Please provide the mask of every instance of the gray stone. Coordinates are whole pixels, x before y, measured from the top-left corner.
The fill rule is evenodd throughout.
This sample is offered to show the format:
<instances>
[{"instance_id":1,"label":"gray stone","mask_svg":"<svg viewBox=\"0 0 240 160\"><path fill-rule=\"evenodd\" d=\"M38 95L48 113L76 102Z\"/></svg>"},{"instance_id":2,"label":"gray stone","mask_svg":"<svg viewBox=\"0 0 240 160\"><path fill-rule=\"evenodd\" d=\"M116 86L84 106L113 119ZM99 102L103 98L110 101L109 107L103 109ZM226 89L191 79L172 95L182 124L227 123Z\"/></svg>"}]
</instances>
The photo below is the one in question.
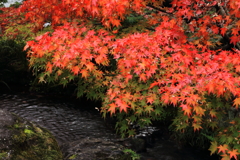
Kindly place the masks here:
<instances>
[{"instance_id":1,"label":"gray stone","mask_svg":"<svg viewBox=\"0 0 240 160\"><path fill-rule=\"evenodd\" d=\"M83 139L72 142L66 143L66 144L62 146L62 150L65 151L64 159L84 160L96 160L94 159L103 160L110 160L121 159L121 157L125 156L123 152L122 153L123 147L123 146L113 142L101 139L102 138L83 138Z\"/></svg>"},{"instance_id":2,"label":"gray stone","mask_svg":"<svg viewBox=\"0 0 240 160\"><path fill-rule=\"evenodd\" d=\"M36 125L5 110L0 110L0 160L40 160L44 159L59 160L63 159L62 154L56 140L49 131Z\"/></svg>"},{"instance_id":3,"label":"gray stone","mask_svg":"<svg viewBox=\"0 0 240 160\"><path fill-rule=\"evenodd\" d=\"M0 150L7 149L8 149L11 144L12 146L12 137L13 131L8 129L8 125L9 126L14 124L16 119L15 118L13 115L5 110L0 110Z\"/></svg>"},{"instance_id":4,"label":"gray stone","mask_svg":"<svg viewBox=\"0 0 240 160\"><path fill-rule=\"evenodd\" d=\"M9 125L13 125L15 123L15 119L14 119L13 115L5 110L0 110L0 120L1 124L0 122L0 127L8 126Z\"/></svg>"}]
</instances>

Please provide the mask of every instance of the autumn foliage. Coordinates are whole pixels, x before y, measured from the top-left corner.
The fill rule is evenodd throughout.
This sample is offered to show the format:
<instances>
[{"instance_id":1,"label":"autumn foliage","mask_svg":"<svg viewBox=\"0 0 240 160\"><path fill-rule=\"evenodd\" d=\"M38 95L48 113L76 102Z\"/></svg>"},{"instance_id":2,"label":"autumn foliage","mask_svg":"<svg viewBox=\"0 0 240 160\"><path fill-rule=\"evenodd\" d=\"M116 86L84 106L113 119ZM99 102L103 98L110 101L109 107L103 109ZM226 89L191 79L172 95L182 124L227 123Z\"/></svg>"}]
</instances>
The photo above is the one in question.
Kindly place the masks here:
<instances>
[{"instance_id":1,"label":"autumn foliage","mask_svg":"<svg viewBox=\"0 0 240 160\"><path fill-rule=\"evenodd\" d=\"M58 81L64 85L77 80L79 97L84 94L90 97L103 99L102 113L114 115L121 113L127 114L122 121L143 122L147 125L154 119L161 117L162 109L167 106L174 106L180 108L178 115L173 121L176 129L182 132L188 127L192 127L195 132L199 132L206 127L218 133L212 140L210 150L212 154L216 152L224 159L238 158L240 151L240 116L239 112L240 96L240 2L236 0L174 0L166 2L159 0L63 0L26 0L18 10L19 15L24 13L26 22L34 23L33 30L40 31L45 22L51 22L54 31L45 33L34 40L27 42L25 49L29 49L28 55L30 64L39 76L39 82L46 82ZM125 23L137 17L141 17L133 23ZM126 132L126 127L120 131ZM5 21L1 21L1 25L6 23ZM126 133L131 134L135 131Z\"/></svg>"}]
</instances>

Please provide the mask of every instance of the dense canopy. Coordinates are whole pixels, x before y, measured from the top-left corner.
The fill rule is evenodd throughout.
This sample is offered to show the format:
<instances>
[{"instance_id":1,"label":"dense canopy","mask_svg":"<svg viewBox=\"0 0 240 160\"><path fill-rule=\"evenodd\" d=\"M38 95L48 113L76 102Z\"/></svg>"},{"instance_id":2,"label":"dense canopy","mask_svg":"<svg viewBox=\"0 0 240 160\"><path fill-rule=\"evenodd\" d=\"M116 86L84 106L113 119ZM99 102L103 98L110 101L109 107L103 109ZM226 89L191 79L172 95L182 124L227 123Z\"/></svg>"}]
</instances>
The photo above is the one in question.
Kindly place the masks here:
<instances>
[{"instance_id":1,"label":"dense canopy","mask_svg":"<svg viewBox=\"0 0 240 160\"><path fill-rule=\"evenodd\" d=\"M64 85L73 82L77 83L78 96L85 95L90 98L100 99L104 102L101 111L104 115L108 114L121 116L120 131L131 135L135 132L126 125L133 121L147 126L153 119L159 119L163 113L166 106L172 106L179 107L178 113L173 122L177 130L184 132L187 127L192 127L195 132L199 132L206 127L216 131L217 135L211 139L212 143L210 148L211 154L217 152L225 159L236 158L240 152L239 140L240 136L240 118L238 109L240 102L240 2L236 0L111 0L25 0L17 11L20 17L24 15L25 19L21 18L21 22L34 24L29 27L35 32L42 30L44 23L51 22L52 30L43 34L28 42L25 48L29 50L28 54L30 65L38 76L40 82L58 82ZM234 116L229 117L229 112L234 112ZM6 23L1 19L1 25Z\"/></svg>"}]
</instances>

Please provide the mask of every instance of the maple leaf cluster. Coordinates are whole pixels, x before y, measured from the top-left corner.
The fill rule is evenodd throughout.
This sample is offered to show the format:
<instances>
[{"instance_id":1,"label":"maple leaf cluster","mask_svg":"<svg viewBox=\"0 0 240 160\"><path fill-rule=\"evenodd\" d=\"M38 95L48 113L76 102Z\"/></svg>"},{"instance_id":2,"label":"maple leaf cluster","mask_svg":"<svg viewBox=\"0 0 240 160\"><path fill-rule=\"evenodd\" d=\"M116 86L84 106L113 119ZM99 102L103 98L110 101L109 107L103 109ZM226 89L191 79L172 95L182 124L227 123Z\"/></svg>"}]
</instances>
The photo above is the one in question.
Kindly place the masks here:
<instances>
[{"instance_id":1,"label":"maple leaf cluster","mask_svg":"<svg viewBox=\"0 0 240 160\"><path fill-rule=\"evenodd\" d=\"M240 3L235 0L208 1L200 0L173 0L167 5L164 1L146 0L62 0L26 0L17 12L25 14L26 20L35 24L34 28L37 32L46 21L51 21L54 31L46 33L27 43L25 49L29 49L28 55L30 60L30 66L41 69L46 77L40 77L40 81L45 81L49 75L55 74L56 78L68 70L69 77L74 76L85 80L85 83L95 82L98 87L106 87L104 94L102 110L103 114L110 113L111 115L123 112L130 112L139 117L144 116L148 117L159 116L158 108L159 104L166 106L170 105L181 108L181 113L188 118L177 121L178 128L183 130L187 125L191 125L196 132L202 129L203 123L208 123L204 119L216 122L211 124L212 129L218 128L217 121L218 113L222 111L220 106L214 106L206 97L214 95L231 103L229 107L221 107L227 110L233 109L238 110L240 103L240 43ZM145 29L131 33L118 33L124 30L122 25L126 17L132 13L142 16ZM213 142L212 153L218 148L223 157L236 158L240 152L236 145L228 145ZM110 66L115 70L104 69ZM183 128L182 122L186 124Z\"/></svg>"},{"instance_id":2,"label":"maple leaf cluster","mask_svg":"<svg viewBox=\"0 0 240 160\"><path fill-rule=\"evenodd\" d=\"M22 23L24 19L24 21L25 21L24 17L18 16L18 10L16 8L12 7L2 7L4 8L0 8L0 34L3 35L5 31L8 27L9 26L10 26Z\"/></svg>"},{"instance_id":3,"label":"maple leaf cluster","mask_svg":"<svg viewBox=\"0 0 240 160\"><path fill-rule=\"evenodd\" d=\"M3 7L1 8L0 9L0 32L1 38L5 38L17 40L18 39L23 41L28 39L29 40L36 36L36 35L34 32L35 26L34 24L27 21L26 20L24 15L26 14L22 13L19 13L18 8L14 7Z\"/></svg>"},{"instance_id":4,"label":"maple leaf cluster","mask_svg":"<svg viewBox=\"0 0 240 160\"><path fill-rule=\"evenodd\" d=\"M81 74L83 78L87 78L91 73L94 76L101 78L103 73L97 69L96 64L101 65L104 66L108 65L108 59L106 55L108 51L106 44L111 40L111 36L108 36L106 32L99 30L95 36L95 31L91 30L87 30L86 27L82 27L78 26L78 28L72 26L68 24L66 24L52 33L47 32L44 34L36 38L37 42L33 41L29 41L25 47L26 50L31 45L31 51L28 56L41 58L43 56L47 58L46 71L52 73L54 69L58 68L62 69L65 68L70 70L75 75ZM94 58L96 65L92 61ZM30 61L30 65L35 62Z\"/></svg>"}]
</instances>

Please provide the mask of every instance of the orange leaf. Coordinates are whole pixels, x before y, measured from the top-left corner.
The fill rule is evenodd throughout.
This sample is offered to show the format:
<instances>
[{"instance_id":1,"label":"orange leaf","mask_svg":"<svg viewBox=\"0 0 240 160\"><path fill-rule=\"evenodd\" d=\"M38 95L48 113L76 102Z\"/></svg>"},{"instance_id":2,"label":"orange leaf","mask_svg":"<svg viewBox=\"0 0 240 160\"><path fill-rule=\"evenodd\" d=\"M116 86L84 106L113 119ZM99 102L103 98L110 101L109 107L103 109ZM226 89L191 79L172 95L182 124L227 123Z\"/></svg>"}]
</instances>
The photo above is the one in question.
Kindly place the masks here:
<instances>
[{"instance_id":1,"label":"orange leaf","mask_svg":"<svg viewBox=\"0 0 240 160\"><path fill-rule=\"evenodd\" d=\"M236 23L236 24L240 29L240 21L239 19Z\"/></svg>"},{"instance_id":2,"label":"orange leaf","mask_svg":"<svg viewBox=\"0 0 240 160\"><path fill-rule=\"evenodd\" d=\"M236 70L236 72L240 72L240 65L236 65L238 66L235 66Z\"/></svg>"},{"instance_id":3,"label":"orange leaf","mask_svg":"<svg viewBox=\"0 0 240 160\"><path fill-rule=\"evenodd\" d=\"M187 105L182 104L182 105L179 106L182 107L182 111L183 110L185 115L190 116L192 111L190 110L193 108Z\"/></svg>"},{"instance_id":4,"label":"orange leaf","mask_svg":"<svg viewBox=\"0 0 240 160\"><path fill-rule=\"evenodd\" d=\"M72 71L76 76L79 72L80 68L78 66L74 66L73 68L72 66Z\"/></svg>"},{"instance_id":5,"label":"orange leaf","mask_svg":"<svg viewBox=\"0 0 240 160\"><path fill-rule=\"evenodd\" d=\"M100 54L100 56L104 55L108 53L108 48L105 46L101 47L98 51Z\"/></svg>"},{"instance_id":6,"label":"orange leaf","mask_svg":"<svg viewBox=\"0 0 240 160\"><path fill-rule=\"evenodd\" d=\"M227 28L221 28L221 35L224 36L227 30Z\"/></svg>"},{"instance_id":7,"label":"orange leaf","mask_svg":"<svg viewBox=\"0 0 240 160\"><path fill-rule=\"evenodd\" d=\"M115 113L117 107L115 103L111 103L110 106L110 108L108 110L112 116L113 113Z\"/></svg>"},{"instance_id":8,"label":"orange leaf","mask_svg":"<svg viewBox=\"0 0 240 160\"><path fill-rule=\"evenodd\" d=\"M206 110L198 106L195 106L194 108L194 112L195 111L197 115L203 116L205 111Z\"/></svg>"},{"instance_id":9,"label":"orange leaf","mask_svg":"<svg viewBox=\"0 0 240 160\"><path fill-rule=\"evenodd\" d=\"M147 103L148 103L152 104L154 100L154 98L152 97L148 97L147 99Z\"/></svg>"},{"instance_id":10,"label":"orange leaf","mask_svg":"<svg viewBox=\"0 0 240 160\"><path fill-rule=\"evenodd\" d=\"M116 33L114 34L118 33L118 30L113 30L112 33Z\"/></svg>"},{"instance_id":11,"label":"orange leaf","mask_svg":"<svg viewBox=\"0 0 240 160\"><path fill-rule=\"evenodd\" d=\"M162 93L161 100L166 104L170 103L169 102L169 100L170 94L168 93L164 93L163 95Z\"/></svg>"},{"instance_id":12,"label":"orange leaf","mask_svg":"<svg viewBox=\"0 0 240 160\"><path fill-rule=\"evenodd\" d=\"M211 110L209 113L212 118L216 117L217 112L215 110Z\"/></svg>"},{"instance_id":13,"label":"orange leaf","mask_svg":"<svg viewBox=\"0 0 240 160\"><path fill-rule=\"evenodd\" d=\"M53 66L49 61L46 66L48 72L49 70L50 74L52 72L52 68Z\"/></svg>"},{"instance_id":14,"label":"orange leaf","mask_svg":"<svg viewBox=\"0 0 240 160\"><path fill-rule=\"evenodd\" d=\"M120 23L120 20L114 19L110 22L114 25L113 26L119 27L118 26L122 25Z\"/></svg>"},{"instance_id":15,"label":"orange leaf","mask_svg":"<svg viewBox=\"0 0 240 160\"><path fill-rule=\"evenodd\" d=\"M197 130L203 129L202 128L201 126L200 123L193 123L192 125L194 128L194 132Z\"/></svg>"},{"instance_id":16,"label":"orange leaf","mask_svg":"<svg viewBox=\"0 0 240 160\"><path fill-rule=\"evenodd\" d=\"M121 113L123 109L126 113L127 112L127 108L131 108L126 104L127 103L123 101L119 98L115 98L117 99L115 100L117 105L119 106L120 110Z\"/></svg>"},{"instance_id":17,"label":"orange leaf","mask_svg":"<svg viewBox=\"0 0 240 160\"><path fill-rule=\"evenodd\" d=\"M94 64L91 62L90 62L86 64L87 69L90 71L94 69Z\"/></svg>"},{"instance_id":18,"label":"orange leaf","mask_svg":"<svg viewBox=\"0 0 240 160\"><path fill-rule=\"evenodd\" d=\"M219 149L218 153L223 152L221 153L226 153L224 152L228 150L228 145L224 144L225 145L219 145L221 146L217 147Z\"/></svg>"},{"instance_id":19,"label":"orange leaf","mask_svg":"<svg viewBox=\"0 0 240 160\"><path fill-rule=\"evenodd\" d=\"M140 80L145 82L147 80L146 75L147 74L141 73L139 77L140 77Z\"/></svg>"},{"instance_id":20,"label":"orange leaf","mask_svg":"<svg viewBox=\"0 0 240 160\"><path fill-rule=\"evenodd\" d=\"M121 113L123 109L125 111L123 112L127 112L127 108L131 108L125 103L121 103L123 104L120 106L120 111Z\"/></svg>"},{"instance_id":21,"label":"orange leaf","mask_svg":"<svg viewBox=\"0 0 240 160\"><path fill-rule=\"evenodd\" d=\"M236 42L237 44L240 40L239 36L234 36L230 37L230 43L231 43L235 45L236 45Z\"/></svg>"},{"instance_id":22,"label":"orange leaf","mask_svg":"<svg viewBox=\"0 0 240 160\"><path fill-rule=\"evenodd\" d=\"M237 109L240 104L240 98L236 98L234 101L234 104L233 104Z\"/></svg>"},{"instance_id":23,"label":"orange leaf","mask_svg":"<svg viewBox=\"0 0 240 160\"><path fill-rule=\"evenodd\" d=\"M228 151L229 155L230 153L230 158L234 157L236 160L237 160L237 155L240 153L236 152L239 150L235 149L231 151Z\"/></svg>"},{"instance_id":24,"label":"orange leaf","mask_svg":"<svg viewBox=\"0 0 240 160\"><path fill-rule=\"evenodd\" d=\"M83 69L84 70L81 70L80 74L81 73L83 78L87 78L88 74L88 71Z\"/></svg>"},{"instance_id":25,"label":"orange leaf","mask_svg":"<svg viewBox=\"0 0 240 160\"><path fill-rule=\"evenodd\" d=\"M156 80L155 82L151 83L149 89L150 89L159 84Z\"/></svg>"},{"instance_id":26,"label":"orange leaf","mask_svg":"<svg viewBox=\"0 0 240 160\"><path fill-rule=\"evenodd\" d=\"M236 36L239 35L239 31L240 31L238 28L232 28L232 35Z\"/></svg>"}]
</instances>

